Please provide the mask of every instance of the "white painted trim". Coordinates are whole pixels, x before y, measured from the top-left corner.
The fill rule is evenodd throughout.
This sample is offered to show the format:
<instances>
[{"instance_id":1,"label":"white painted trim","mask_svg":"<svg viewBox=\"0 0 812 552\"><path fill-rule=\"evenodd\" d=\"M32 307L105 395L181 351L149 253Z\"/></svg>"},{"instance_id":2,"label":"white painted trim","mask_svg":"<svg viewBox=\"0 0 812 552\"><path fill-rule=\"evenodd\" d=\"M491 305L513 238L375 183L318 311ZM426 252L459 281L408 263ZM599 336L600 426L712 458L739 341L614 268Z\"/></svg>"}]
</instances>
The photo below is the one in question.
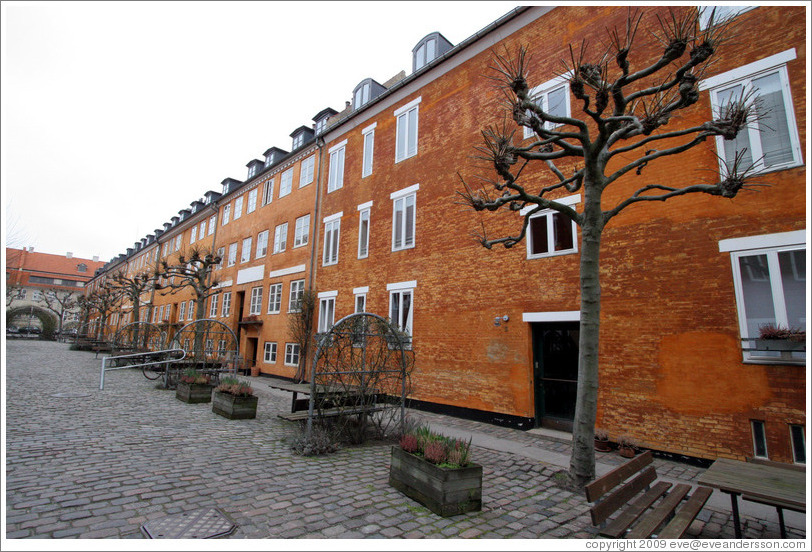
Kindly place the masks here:
<instances>
[{"instance_id":1,"label":"white painted trim","mask_svg":"<svg viewBox=\"0 0 812 552\"><path fill-rule=\"evenodd\" d=\"M395 110L393 114L396 117L406 112L412 108L420 104L422 100L422 96L418 96L418 97L401 107Z\"/></svg>"},{"instance_id":2,"label":"white painted trim","mask_svg":"<svg viewBox=\"0 0 812 552\"><path fill-rule=\"evenodd\" d=\"M323 223L327 223L331 222L335 220L340 220L343 215L343 211L336 213L323 218Z\"/></svg>"},{"instance_id":3,"label":"white painted trim","mask_svg":"<svg viewBox=\"0 0 812 552\"><path fill-rule=\"evenodd\" d=\"M242 284L254 282L258 281L263 279L264 275L264 266L255 266L249 268L243 269L238 271L237 278L237 285Z\"/></svg>"},{"instance_id":4,"label":"white painted trim","mask_svg":"<svg viewBox=\"0 0 812 552\"><path fill-rule=\"evenodd\" d=\"M347 143L347 139L346 139L341 142L338 143L333 146L328 150L328 154L331 154L340 149L345 147Z\"/></svg>"},{"instance_id":5,"label":"white painted trim","mask_svg":"<svg viewBox=\"0 0 812 552\"><path fill-rule=\"evenodd\" d=\"M366 127L361 131L362 135L363 135L367 134L375 129L377 125L377 122L375 122L370 125Z\"/></svg>"},{"instance_id":6,"label":"white painted trim","mask_svg":"<svg viewBox=\"0 0 812 552\"><path fill-rule=\"evenodd\" d=\"M719 241L719 252L725 252L740 251L797 245L806 243L806 234L805 230L794 231L738 238L725 239Z\"/></svg>"},{"instance_id":7,"label":"white painted trim","mask_svg":"<svg viewBox=\"0 0 812 552\"><path fill-rule=\"evenodd\" d=\"M387 291L395 291L402 290L415 289L417 284L416 280L412 280L410 281L406 281L388 284L387 285Z\"/></svg>"},{"instance_id":8,"label":"white painted trim","mask_svg":"<svg viewBox=\"0 0 812 552\"><path fill-rule=\"evenodd\" d=\"M776 67L796 59L796 52L795 47L779 53L708 78L701 80L698 84L698 89L701 91L715 88L722 85L745 78L753 74L772 69Z\"/></svg>"},{"instance_id":9,"label":"white painted trim","mask_svg":"<svg viewBox=\"0 0 812 552\"><path fill-rule=\"evenodd\" d=\"M362 286L364 287L359 287L353 288L353 293L354 295L358 295L365 294L369 292L369 286Z\"/></svg>"},{"instance_id":10,"label":"white painted trim","mask_svg":"<svg viewBox=\"0 0 812 552\"><path fill-rule=\"evenodd\" d=\"M306 268L306 265L303 264L294 266L269 272L267 278L270 279L298 273L305 272Z\"/></svg>"},{"instance_id":11,"label":"white painted trim","mask_svg":"<svg viewBox=\"0 0 812 552\"><path fill-rule=\"evenodd\" d=\"M527 323L536 322L580 322L580 311L559 311L555 312L534 312L522 313L522 321Z\"/></svg>"},{"instance_id":12,"label":"white painted trim","mask_svg":"<svg viewBox=\"0 0 812 552\"><path fill-rule=\"evenodd\" d=\"M390 198L391 200L395 200L406 196L418 191L420 186L419 183L408 187L391 193Z\"/></svg>"},{"instance_id":13,"label":"white painted trim","mask_svg":"<svg viewBox=\"0 0 812 552\"><path fill-rule=\"evenodd\" d=\"M569 206L579 204L581 201L581 194L574 194L566 197L555 199L550 200L560 204ZM529 205L520 210L519 212L521 216L525 216L534 209L538 207L537 205ZM545 209L536 213L540 215L544 213L553 210L551 209Z\"/></svg>"},{"instance_id":14,"label":"white painted trim","mask_svg":"<svg viewBox=\"0 0 812 552\"><path fill-rule=\"evenodd\" d=\"M364 203L357 206L357 210L360 211L370 208L373 206L373 201L369 201Z\"/></svg>"},{"instance_id":15,"label":"white painted trim","mask_svg":"<svg viewBox=\"0 0 812 552\"><path fill-rule=\"evenodd\" d=\"M338 291L336 290L332 291L319 292L318 295L318 299L330 298L334 298L338 296Z\"/></svg>"},{"instance_id":16,"label":"white painted trim","mask_svg":"<svg viewBox=\"0 0 812 552\"><path fill-rule=\"evenodd\" d=\"M216 286L213 286L213 289L219 289L223 288L230 287L233 285L233 280L230 280L222 282Z\"/></svg>"}]
</instances>

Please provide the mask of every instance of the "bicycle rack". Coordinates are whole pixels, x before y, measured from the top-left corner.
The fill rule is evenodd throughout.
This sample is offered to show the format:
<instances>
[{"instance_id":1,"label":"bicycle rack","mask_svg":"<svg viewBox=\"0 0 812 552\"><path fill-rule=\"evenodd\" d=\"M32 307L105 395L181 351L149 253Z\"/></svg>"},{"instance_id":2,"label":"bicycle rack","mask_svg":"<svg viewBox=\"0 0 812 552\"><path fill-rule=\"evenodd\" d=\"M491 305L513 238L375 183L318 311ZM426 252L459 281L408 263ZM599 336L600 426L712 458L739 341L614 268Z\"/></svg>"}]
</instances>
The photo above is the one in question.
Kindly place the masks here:
<instances>
[{"instance_id":1,"label":"bicycle rack","mask_svg":"<svg viewBox=\"0 0 812 552\"><path fill-rule=\"evenodd\" d=\"M104 390L104 376L106 371L111 371L129 368L138 368L148 366L154 366L178 362L182 360L186 357L186 352L182 349L175 348L158 351L155 351L116 356L104 357L102 360L100 379L100 390ZM123 358L146 357L150 355L171 354L174 353L181 353L181 356L177 358L163 359L159 361L155 361L137 364L129 364L124 366L110 367L106 365L108 359L118 360Z\"/></svg>"}]
</instances>

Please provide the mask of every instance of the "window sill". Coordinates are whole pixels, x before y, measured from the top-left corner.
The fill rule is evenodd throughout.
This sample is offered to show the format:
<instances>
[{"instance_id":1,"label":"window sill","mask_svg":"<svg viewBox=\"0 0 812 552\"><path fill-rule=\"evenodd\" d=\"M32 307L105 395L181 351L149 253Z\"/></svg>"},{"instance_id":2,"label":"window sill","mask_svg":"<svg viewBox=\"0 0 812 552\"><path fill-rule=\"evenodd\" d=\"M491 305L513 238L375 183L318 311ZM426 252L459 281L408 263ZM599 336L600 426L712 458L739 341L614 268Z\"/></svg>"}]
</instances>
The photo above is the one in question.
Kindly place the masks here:
<instances>
[{"instance_id":1,"label":"window sill","mask_svg":"<svg viewBox=\"0 0 812 552\"><path fill-rule=\"evenodd\" d=\"M560 256L574 254L578 253L578 249L571 249L569 250L559 251L551 253L539 254L531 255L527 255L526 259L529 260L543 259L547 258Z\"/></svg>"}]
</instances>

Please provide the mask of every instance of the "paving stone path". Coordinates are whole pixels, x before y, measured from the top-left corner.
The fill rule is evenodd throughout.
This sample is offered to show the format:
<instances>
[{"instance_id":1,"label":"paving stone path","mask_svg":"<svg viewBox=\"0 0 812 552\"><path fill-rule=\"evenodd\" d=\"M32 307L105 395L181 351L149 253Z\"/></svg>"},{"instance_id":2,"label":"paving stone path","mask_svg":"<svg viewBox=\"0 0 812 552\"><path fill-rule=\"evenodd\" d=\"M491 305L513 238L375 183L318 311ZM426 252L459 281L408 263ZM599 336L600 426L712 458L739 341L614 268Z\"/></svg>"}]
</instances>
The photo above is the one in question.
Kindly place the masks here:
<instances>
[{"instance_id":1,"label":"paving stone path","mask_svg":"<svg viewBox=\"0 0 812 552\"><path fill-rule=\"evenodd\" d=\"M68 344L34 341L8 341L6 349L6 538L142 538L141 525L169 515L216 507L239 526L229 538L587 538L595 536L584 498L558 489L551 478L561 468L520 454L474 446L473 458L484 466L483 511L450 518L440 517L388 486L389 447L383 443L345 449L319 458L292 455L287 442L296 435L297 425L276 416L290 407L290 395L269 388L267 378L249 378L259 396L258 417L253 420L228 420L212 413L210 404L187 405L143 377L137 368L106 373L104 390L99 390L100 359L94 353L70 351ZM568 445L524 432L433 414L415 413L434 424L484 433L532 447L568 453ZM729 512L706 509L693 529L699 537L733 537ZM750 538L777 537L778 526L768 521L745 517L745 534ZM691 480L702 470L658 460L658 471ZM790 535L797 537L804 534L793 528Z\"/></svg>"}]
</instances>

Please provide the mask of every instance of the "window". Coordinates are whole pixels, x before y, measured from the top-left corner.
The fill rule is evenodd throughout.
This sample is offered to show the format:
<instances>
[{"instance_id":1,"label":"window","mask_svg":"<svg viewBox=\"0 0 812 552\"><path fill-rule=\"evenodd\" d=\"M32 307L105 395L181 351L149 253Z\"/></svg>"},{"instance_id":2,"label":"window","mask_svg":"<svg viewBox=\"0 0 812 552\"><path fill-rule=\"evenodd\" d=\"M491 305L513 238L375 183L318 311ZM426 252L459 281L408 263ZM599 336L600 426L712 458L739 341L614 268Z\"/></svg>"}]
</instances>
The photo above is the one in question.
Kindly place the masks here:
<instances>
[{"instance_id":1,"label":"window","mask_svg":"<svg viewBox=\"0 0 812 552\"><path fill-rule=\"evenodd\" d=\"M415 54L415 70L422 68L425 65L435 59L437 47L436 39L433 38L426 41L425 43L420 45Z\"/></svg>"},{"instance_id":2,"label":"window","mask_svg":"<svg viewBox=\"0 0 812 552\"><path fill-rule=\"evenodd\" d=\"M213 295L212 297L211 295L209 318L215 318L217 315L218 299L218 295Z\"/></svg>"},{"instance_id":3,"label":"window","mask_svg":"<svg viewBox=\"0 0 812 552\"><path fill-rule=\"evenodd\" d=\"M576 225L571 219L556 211L550 209L546 209L532 215L528 224L526 244L528 259L534 259L577 252ZM555 200L559 203L570 206L580 203L580 195L576 194ZM520 212L521 216L527 216L536 207L531 205Z\"/></svg>"},{"instance_id":4,"label":"window","mask_svg":"<svg viewBox=\"0 0 812 552\"><path fill-rule=\"evenodd\" d=\"M570 115L570 106L569 89L566 78L556 78L534 88L529 92L534 101L544 112L554 116L566 117ZM534 136L534 132L531 128L526 126L524 129L524 138L529 138ZM560 126L559 123L545 122L544 128L550 130ZM531 116L530 111L526 115Z\"/></svg>"},{"instance_id":5,"label":"window","mask_svg":"<svg viewBox=\"0 0 812 552\"><path fill-rule=\"evenodd\" d=\"M169 245L168 243L164 243L163 246L162 256L165 257L166 257L168 253L168 249Z\"/></svg>"},{"instance_id":6,"label":"window","mask_svg":"<svg viewBox=\"0 0 812 552\"><path fill-rule=\"evenodd\" d=\"M714 9L713 18L714 24L719 23L724 23L740 14L750 10L756 6L740 6L717 5L713 6L707 6L701 7L699 22L701 31L708 28L712 11Z\"/></svg>"},{"instance_id":7,"label":"window","mask_svg":"<svg viewBox=\"0 0 812 552\"><path fill-rule=\"evenodd\" d=\"M762 115L756 120L748 122L747 128L741 130L734 140L725 140L721 137L716 137L717 149L720 160L720 169L724 175L739 154L739 166L745 168L752 166L756 173L782 169L802 164L802 156L786 67L786 63L796 58L795 50L792 49L710 78L700 82L700 90L709 89L714 118L725 117L726 106L729 102L741 99L743 95L754 92Z\"/></svg>"},{"instance_id":8,"label":"window","mask_svg":"<svg viewBox=\"0 0 812 552\"><path fill-rule=\"evenodd\" d=\"M751 427L754 449L754 456L760 458L768 458L767 443L766 438L765 425L764 421L751 420Z\"/></svg>"},{"instance_id":9,"label":"window","mask_svg":"<svg viewBox=\"0 0 812 552\"><path fill-rule=\"evenodd\" d=\"M265 363L274 364L277 360L277 343L273 342L265 342L264 347L264 357L263 359Z\"/></svg>"},{"instance_id":10,"label":"window","mask_svg":"<svg viewBox=\"0 0 812 552\"><path fill-rule=\"evenodd\" d=\"M295 227L294 242L293 246L294 248L306 245L309 240L309 226L310 214L297 218L295 222Z\"/></svg>"},{"instance_id":11,"label":"window","mask_svg":"<svg viewBox=\"0 0 812 552\"><path fill-rule=\"evenodd\" d=\"M219 262L216 266L216 270L221 270L223 266L223 262L225 259L225 249L224 247L220 247L217 251L217 257L219 258Z\"/></svg>"},{"instance_id":12,"label":"window","mask_svg":"<svg viewBox=\"0 0 812 552\"><path fill-rule=\"evenodd\" d=\"M327 297L320 297L319 317L318 328L318 333L324 333L330 330L334 324L335 304L335 292L326 292Z\"/></svg>"},{"instance_id":13,"label":"window","mask_svg":"<svg viewBox=\"0 0 812 552\"><path fill-rule=\"evenodd\" d=\"M240 218L242 214L243 202L244 197L242 196L235 199L234 205L233 220L236 220Z\"/></svg>"},{"instance_id":14,"label":"window","mask_svg":"<svg viewBox=\"0 0 812 552\"><path fill-rule=\"evenodd\" d=\"M277 314L281 311L282 289L282 283L277 283L275 284L271 284L269 288L269 293L268 314Z\"/></svg>"},{"instance_id":15,"label":"window","mask_svg":"<svg viewBox=\"0 0 812 552\"><path fill-rule=\"evenodd\" d=\"M257 237L256 258L264 257L267 253L267 248L269 231L266 230L259 233Z\"/></svg>"},{"instance_id":16,"label":"window","mask_svg":"<svg viewBox=\"0 0 812 552\"><path fill-rule=\"evenodd\" d=\"M292 188L293 174L293 168L292 168L282 173L281 177L279 195L280 198L285 196L291 193Z\"/></svg>"},{"instance_id":17,"label":"window","mask_svg":"<svg viewBox=\"0 0 812 552\"><path fill-rule=\"evenodd\" d=\"M225 317L230 315L231 303L231 292L223 292L223 299L221 312L221 316Z\"/></svg>"},{"instance_id":18,"label":"window","mask_svg":"<svg viewBox=\"0 0 812 552\"><path fill-rule=\"evenodd\" d=\"M319 134L323 131L326 126L327 118L323 118L316 121L315 128L315 134Z\"/></svg>"},{"instance_id":19,"label":"window","mask_svg":"<svg viewBox=\"0 0 812 552\"><path fill-rule=\"evenodd\" d=\"M334 215L330 217L325 218L325 231L323 257L323 266L336 264L338 260L339 237L340 231L340 213L338 216Z\"/></svg>"},{"instance_id":20,"label":"window","mask_svg":"<svg viewBox=\"0 0 812 552\"><path fill-rule=\"evenodd\" d=\"M374 130L376 125L373 124L363 130L363 153L362 178L371 175L373 170L374 135Z\"/></svg>"},{"instance_id":21,"label":"window","mask_svg":"<svg viewBox=\"0 0 812 552\"><path fill-rule=\"evenodd\" d=\"M257 188L253 188L248 194L248 200L247 204L246 213L252 213L256 209L258 190Z\"/></svg>"},{"instance_id":22,"label":"window","mask_svg":"<svg viewBox=\"0 0 812 552\"><path fill-rule=\"evenodd\" d=\"M344 163L346 140L330 149L328 184L328 193L334 191L343 187L343 183Z\"/></svg>"},{"instance_id":23,"label":"window","mask_svg":"<svg viewBox=\"0 0 812 552\"><path fill-rule=\"evenodd\" d=\"M275 231L274 242L274 254L286 251L287 229L288 223L284 223L275 227Z\"/></svg>"},{"instance_id":24,"label":"window","mask_svg":"<svg viewBox=\"0 0 812 552\"><path fill-rule=\"evenodd\" d=\"M205 342L205 352L207 355L211 355L213 351L213 340L211 339L206 339Z\"/></svg>"},{"instance_id":25,"label":"window","mask_svg":"<svg viewBox=\"0 0 812 552\"><path fill-rule=\"evenodd\" d=\"M250 261L252 244L252 238L248 237L243 240L242 247L241 257L240 262L243 263Z\"/></svg>"},{"instance_id":26,"label":"window","mask_svg":"<svg viewBox=\"0 0 812 552\"><path fill-rule=\"evenodd\" d=\"M288 366L298 366L299 362L299 344L295 343L286 343L285 360L284 364Z\"/></svg>"},{"instance_id":27,"label":"window","mask_svg":"<svg viewBox=\"0 0 812 552\"><path fill-rule=\"evenodd\" d=\"M294 150L302 145L304 136L303 134L298 134L293 138L292 145L292 150Z\"/></svg>"},{"instance_id":28,"label":"window","mask_svg":"<svg viewBox=\"0 0 812 552\"><path fill-rule=\"evenodd\" d=\"M87 272L87 265L83 263L81 263L77 265L77 271L80 272Z\"/></svg>"},{"instance_id":29,"label":"window","mask_svg":"<svg viewBox=\"0 0 812 552\"><path fill-rule=\"evenodd\" d=\"M223 212L222 225L225 225L229 223L230 217L231 204L230 203L226 205L225 205L223 209Z\"/></svg>"},{"instance_id":30,"label":"window","mask_svg":"<svg viewBox=\"0 0 812 552\"><path fill-rule=\"evenodd\" d=\"M370 207L365 205L359 206L359 234L358 257L360 259L368 257L370 226Z\"/></svg>"},{"instance_id":31,"label":"window","mask_svg":"<svg viewBox=\"0 0 812 552\"><path fill-rule=\"evenodd\" d=\"M211 235L215 232L216 222L217 218L216 215L212 215L209 220L209 229L208 234Z\"/></svg>"},{"instance_id":32,"label":"window","mask_svg":"<svg viewBox=\"0 0 812 552\"><path fill-rule=\"evenodd\" d=\"M273 179L269 179L264 183L263 192L263 206L268 204L272 202L274 181Z\"/></svg>"},{"instance_id":33,"label":"window","mask_svg":"<svg viewBox=\"0 0 812 552\"><path fill-rule=\"evenodd\" d=\"M183 320L185 317L186 303L184 302L180 302L179 307L178 321L179 320Z\"/></svg>"},{"instance_id":34,"label":"window","mask_svg":"<svg viewBox=\"0 0 812 552\"><path fill-rule=\"evenodd\" d=\"M187 320L193 320L195 317L195 302L194 300L190 300L188 301L187 310Z\"/></svg>"},{"instance_id":35,"label":"window","mask_svg":"<svg viewBox=\"0 0 812 552\"><path fill-rule=\"evenodd\" d=\"M804 230L751 237L722 240L719 245L721 252L731 252L740 334L744 342L744 361L775 362L804 364L806 356L804 351L759 351L755 340L759 335L759 328L768 324L790 329L806 330L806 251Z\"/></svg>"},{"instance_id":36,"label":"window","mask_svg":"<svg viewBox=\"0 0 812 552\"><path fill-rule=\"evenodd\" d=\"M314 171L315 155L313 155L303 161L301 165L300 172L300 177L299 188L303 187L313 182L314 178Z\"/></svg>"},{"instance_id":37,"label":"window","mask_svg":"<svg viewBox=\"0 0 812 552\"><path fill-rule=\"evenodd\" d=\"M396 140L396 163L416 155L418 150L418 110L421 99L419 96L417 99L402 107L394 112L397 121Z\"/></svg>"},{"instance_id":38,"label":"window","mask_svg":"<svg viewBox=\"0 0 812 552\"><path fill-rule=\"evenodd\" d=\"M363 291L358 290L354 290L355 294L355 304L354 313L361 313L366 312L366 293L368 288Z\"/></svg>"},{"instance_id":39,"label":"window","mask_svg":"<svg viewBox=\"0 0 812 552\"><path fill-rule=\"evenodd\" d=\"M228 261L227 266L232 266L236 264L237 248L237 242L230 244L229 248Z\"/></svg>"},{"instance_id":40,"label":"window","mask_svg":"<svg viewBox=\"0 0 812 552\"><path fill-rule=\"evenodd\" d=\"M32 296L32 301L40 301L42 297L42 292L39 290L34 290Z\"/></svg>"},{"instance_id":41,"label":"window","mask_svg":"<svg viewBox=\"0 0 812 552\"><path fill-rule=\"evenodd\" d=\"M179 249L180 250L182 243L182 234L179 235L175 237L175 249L176 253Z\"/></svg>"},{"instance_id":42,"label":"window","mask_svg":"<svg viewBox=\"0 0 812 552\"><path fill-rule=\"evenodd\" d=\"M289 303L288 312L299 312L301 308L301 300L304 290L304 280L291 281L290 290Z\"/></svg>"},{"instance_id":43,"label":"window","mask_svg":"<svg viewBox=\"0 0 812 552\"><path fill-rule=\"evenodd\" d=\"M416 203L416 192L419 188L419 184L389 195L393 202L393 220L392 243L392 250L395 251L414 247L415 243Z\"/></svg>"},{"instance_id":44,"label":"window","mask_svg":"<svg viewBox=\"0 0 812 552\"><path fill-rule=\"evenodd\" d=\"M250 304L249 315L259 315L261 311L262 293L262 287L255 287L251 289Z\"/></svg>"},{"instance_id":45,"label":"window","mask_svg":"<svg viewBox=\"0 0 812 552\"><path fill-rule=\"evenodd\" d=\"M407 282L400 284L390 284L387 287L390 292L390 302L389 315L390 319L395 326L402 331L411 336L413 329L413 304L414 282Z\"/></svg>"},{"instance_id":46,"label":"window","mask_svg":"<svg viewBox=\"0 0 812 552\"><path fill-rule=\"evenodd\" d=\"M790 432L790 436L793 453L793 459L796 464L805 464L805 429L803 425L798 425L792 424L789 426Z\"/></svg>"},{"instance_id":47,"label":"window","mask_svg":"<svg viewBox=\"0 0 812 552\"><path fill-rule=\"evenodd\" d=\"M361 86L356 89L354 96L354 109L357 109L365 104L369 101L370 95L370 83L366 82Z\"/></svg>"},{"instance_id":48,"label":"window","mask_svg":"<svg viewBox=\"0 0 812 552\"><path fill-rule=\"evenodd\" d=\"M196 226L191 229L190 242L190 244L192 244L196 241L197 237L197 228Z\"/></svg>"},{"instance_id":49,"label":"window","mask_svg":"<svg viewBox=\"0 0 812 552\"><path fill-rule=\"evenodd\" d=\"M199 229L199 233L200 239L204 239L203 238L206 234L206 222L205 220L200 223Z\"/></svg>"},{"instance_id":50,"label":"window","mask_svg":"<svg viewBox=\"0 0 812 552\"><path fill-rule=\"evenodd\" d=\"M253 177L256 173L256 166L254 165L250 165L248 168L248 177L249 179Z\"/></svg>"}]
</instances>

